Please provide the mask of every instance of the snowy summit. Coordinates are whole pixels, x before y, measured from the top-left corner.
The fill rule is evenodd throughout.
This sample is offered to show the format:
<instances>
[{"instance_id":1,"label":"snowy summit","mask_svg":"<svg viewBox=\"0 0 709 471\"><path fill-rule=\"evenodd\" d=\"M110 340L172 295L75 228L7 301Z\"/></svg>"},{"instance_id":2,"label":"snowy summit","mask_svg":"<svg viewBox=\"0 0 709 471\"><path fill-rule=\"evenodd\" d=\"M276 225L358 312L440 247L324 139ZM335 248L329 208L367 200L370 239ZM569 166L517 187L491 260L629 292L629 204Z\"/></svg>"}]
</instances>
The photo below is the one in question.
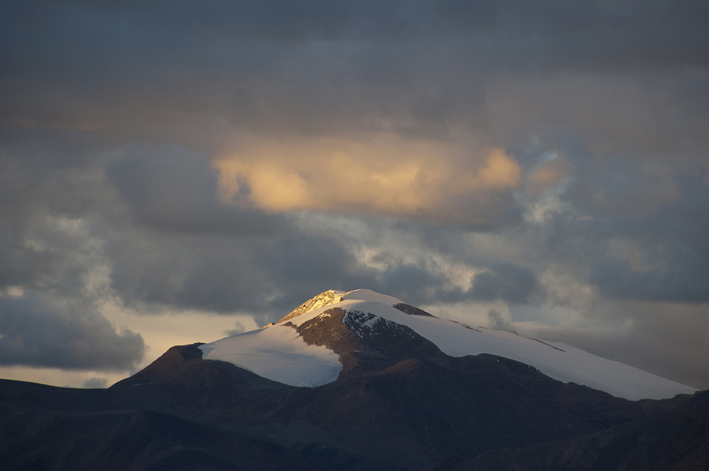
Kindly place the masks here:
<instances>
[{"instance_id":1,"label":"snowy summit","mask_svg":"<svg viewBox=\"0 0 709 471\"><path fill-rule=\"evenodd\" d=\"M347 292L329 290L309 300L271 326L226 338L200 346L204 359L226 361L266 378L293 386L316 387L335 381L348 370L363 367L384 357L396 355L396 349L407 351L414 349L457 357L487 353L514 360L530 365L550 377L563 382L573 382L631 400L669 398L681 393L692 394L695 389L657 376L627 365L599 357L574 347L528 337L509 331L470 326L459 322L437 318L396 298L364 289Z\"/></svg>"}]
</instances>

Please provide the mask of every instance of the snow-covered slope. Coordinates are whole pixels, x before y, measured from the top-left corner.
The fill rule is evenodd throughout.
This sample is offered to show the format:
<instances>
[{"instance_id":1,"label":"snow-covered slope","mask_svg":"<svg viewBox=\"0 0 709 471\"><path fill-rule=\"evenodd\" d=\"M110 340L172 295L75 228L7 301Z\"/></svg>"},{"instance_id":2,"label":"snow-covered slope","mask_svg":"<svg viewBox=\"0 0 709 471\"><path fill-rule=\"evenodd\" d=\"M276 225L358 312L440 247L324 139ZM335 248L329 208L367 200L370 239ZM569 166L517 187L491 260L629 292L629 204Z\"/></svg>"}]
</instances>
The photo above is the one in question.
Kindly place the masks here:
<instances>
[{"instance_id":1,"label":"snow-covered slope","mask_svg":"<svg viewBox=\"0 0 709 471\"><path fill-rule=\"evenodd\" d=\"M270 327L227 338L201 346L205 359L227 361L267 378L295 386L319 386L336 380L342 369L338 354L324 346L308 345L296 329L302 324L320 317L329 316L328 310L338 308L348 312L342 322L350 326L347 318L362 313L374 315L366 317L370 324L380 319L405 326L436 345L442 352L455 357L485 353L497 355L529 364L548 376L564 382L573 382L607 392L615 396L634 400L644 398L668 398L680 393L694 393L694 389L621 363L601 358L571 346L525 337L514 332L475 327L426 315L413 315L403 312L412 307L393 297L363 289L347 292L330 290L313 298Z\"/></svg>"},{"instance_id":2,"label":"snow-covered slope","mask_svg":"<svg viewBox=\"0 0 709 471\"><path fill-rule=\"evenodd\" d=\"M275 325L261 330L249 332L201 346L204 359L228 361L268 379L295 386L315 387L334 381L339 376L342 366L336 353L322 346L308 345L292 327Z\"/></svg>"}]
</instances>

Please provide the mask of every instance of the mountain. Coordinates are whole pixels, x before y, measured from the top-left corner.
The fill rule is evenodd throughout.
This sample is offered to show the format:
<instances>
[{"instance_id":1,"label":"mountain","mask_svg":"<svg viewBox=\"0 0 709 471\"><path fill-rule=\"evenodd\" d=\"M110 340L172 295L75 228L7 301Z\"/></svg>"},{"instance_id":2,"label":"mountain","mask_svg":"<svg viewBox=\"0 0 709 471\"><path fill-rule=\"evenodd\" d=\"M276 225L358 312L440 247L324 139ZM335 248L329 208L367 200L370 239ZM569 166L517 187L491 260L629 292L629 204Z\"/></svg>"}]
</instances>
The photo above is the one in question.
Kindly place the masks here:
<instances>
[{"instance_id":1,"label":"mountain","mask_svg":"<svg viewBox=\"0 0 709 471\"><path fill-rule=\"evenodd\" d=\"M632 400L648 398L657 399L693 393L695 389L651 374L618 362L604 359L567 345L557 344L523 336L515 332L474 327L458 322L439 318L390 296L360 289L349 292L327 291L306 302L276 323L260 330L224 339L201 346L205 359L227 361L267 378L295 386L319 386L331 382L361 365L380 364L385 358L400 359L413 354L411 349L428 349L424 355L431 359L440 353L454 357L487 353L519 361L532 366L548 376L563 382L573 382Z\"/></svg>"},{"instance_id":2,"label":"mountain","mask_svg":"<svg viewBox=\"0 0 709 471\"><path fill-rule=\"evenodd\" d=\"M556 471L611 470L682 471L709 470L709 391L704 391L671 411L634 421L596 433L571 440L543 443L527 447L488 451L470 459L449 460L434 467L431 471Z\"/></svg>"},{"instance_id":3,"label":"mountain","mask_svg":"<svg viewBox=\"0 0 709 471\"><path fill-rule=\"evenodd\" d=\"M706 393L688 395L692 389L615 362L611 362L567 346L529 338L514 333L474 327L442 319L392 297L365 290L342 292L330 290L308 301L276 323L259 330L208 343L173 347L143 370L105 390L80 390L0 380L0 468L4 470L53 469L158 470L163 469L396 471L484 469L577 469L580 462L595 470L593 463L626 463L626 469L647 469L632 466L652 459L651 450L670 457L663 464L691 463L703 466L709 462L706 451ZM603 461L611 449L615 461Z\"/></svg>"}]
</instances>

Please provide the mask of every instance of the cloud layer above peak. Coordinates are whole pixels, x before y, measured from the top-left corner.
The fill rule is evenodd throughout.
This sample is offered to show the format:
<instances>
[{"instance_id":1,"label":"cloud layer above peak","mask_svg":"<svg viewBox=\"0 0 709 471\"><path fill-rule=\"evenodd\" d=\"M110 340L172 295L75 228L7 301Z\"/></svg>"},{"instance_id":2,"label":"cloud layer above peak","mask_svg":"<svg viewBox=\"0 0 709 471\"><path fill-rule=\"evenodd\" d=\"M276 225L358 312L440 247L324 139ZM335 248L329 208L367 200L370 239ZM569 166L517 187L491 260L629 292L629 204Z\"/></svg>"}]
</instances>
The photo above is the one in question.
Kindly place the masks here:
<instances>
[{"instance_id":1,"label":"cloud layer above peak","mask_svg":"<svg viewBox=\"0 0 709 471\"><path fill-rule=\"evenodd\" d=\"M254 144L241 145L237 151L221 153L213 161L213 166L220 172L219 182L223 200L232 204L246 206L252 204L268 212L284 212L300 210L350 214L377 214L438 223L449 223L476 226L488 226L496 223L509 212L513 203L509 193L520 185L521 169L518 162L499 148L473 150L451 143L402 138L398 136L378 136L364 135L347 138L305 138L275 142L264 139Z\"/></svg>"}]
</instances>

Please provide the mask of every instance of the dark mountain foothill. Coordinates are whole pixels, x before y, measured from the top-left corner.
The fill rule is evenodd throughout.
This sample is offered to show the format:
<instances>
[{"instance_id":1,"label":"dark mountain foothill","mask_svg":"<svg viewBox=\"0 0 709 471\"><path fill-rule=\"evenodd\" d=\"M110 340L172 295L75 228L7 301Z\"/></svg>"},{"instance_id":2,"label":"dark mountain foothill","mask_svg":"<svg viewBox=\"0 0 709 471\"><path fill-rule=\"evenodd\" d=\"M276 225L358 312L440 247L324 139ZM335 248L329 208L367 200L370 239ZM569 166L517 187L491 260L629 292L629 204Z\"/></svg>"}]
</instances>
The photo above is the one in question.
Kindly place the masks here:
<instances>
[{"instance_id":1,"label":"dark mountain foothill","mask_svg":"<svg viewBox=\"0 0 709 471\"><path fill-rule=\"evenodd\" d=\"M709 469L709 390L693 396L674 409L657 415L640 419L575 439L537 444L527 447L487 451L471 459L449 460L434 467L430 471L574 471L617 470L678 471L700 471Z\"/></svg>"},{"instance_id":2,"label":"dark mountain foothill","mask_svg":"<svg viewBox=\"0 0 709 471\"><path fill-rule=\"evenodd\" d=\"M366 312L327 306L340 298L331 296L302 308L300 314L282 319L277 325L295 330L306 343L328 348L338 354L343 367L338 379L318 387L296 387L267 379L226 361L205 360L199 344L173 347L143 370L105 390L70 389L6 380L0 381L0 469L5 470L226 470L412 471L495 470L658 469L677 470L706 469L709 462L709 400L706 392L663 400L630 401L585 386L553 380L528 364L491 354L451 357L411 328ZM324 313L297 324L295 317L316 308ZM418 317L428 314L408 305L396 309Z\"/></svg>"}]
</instances>

